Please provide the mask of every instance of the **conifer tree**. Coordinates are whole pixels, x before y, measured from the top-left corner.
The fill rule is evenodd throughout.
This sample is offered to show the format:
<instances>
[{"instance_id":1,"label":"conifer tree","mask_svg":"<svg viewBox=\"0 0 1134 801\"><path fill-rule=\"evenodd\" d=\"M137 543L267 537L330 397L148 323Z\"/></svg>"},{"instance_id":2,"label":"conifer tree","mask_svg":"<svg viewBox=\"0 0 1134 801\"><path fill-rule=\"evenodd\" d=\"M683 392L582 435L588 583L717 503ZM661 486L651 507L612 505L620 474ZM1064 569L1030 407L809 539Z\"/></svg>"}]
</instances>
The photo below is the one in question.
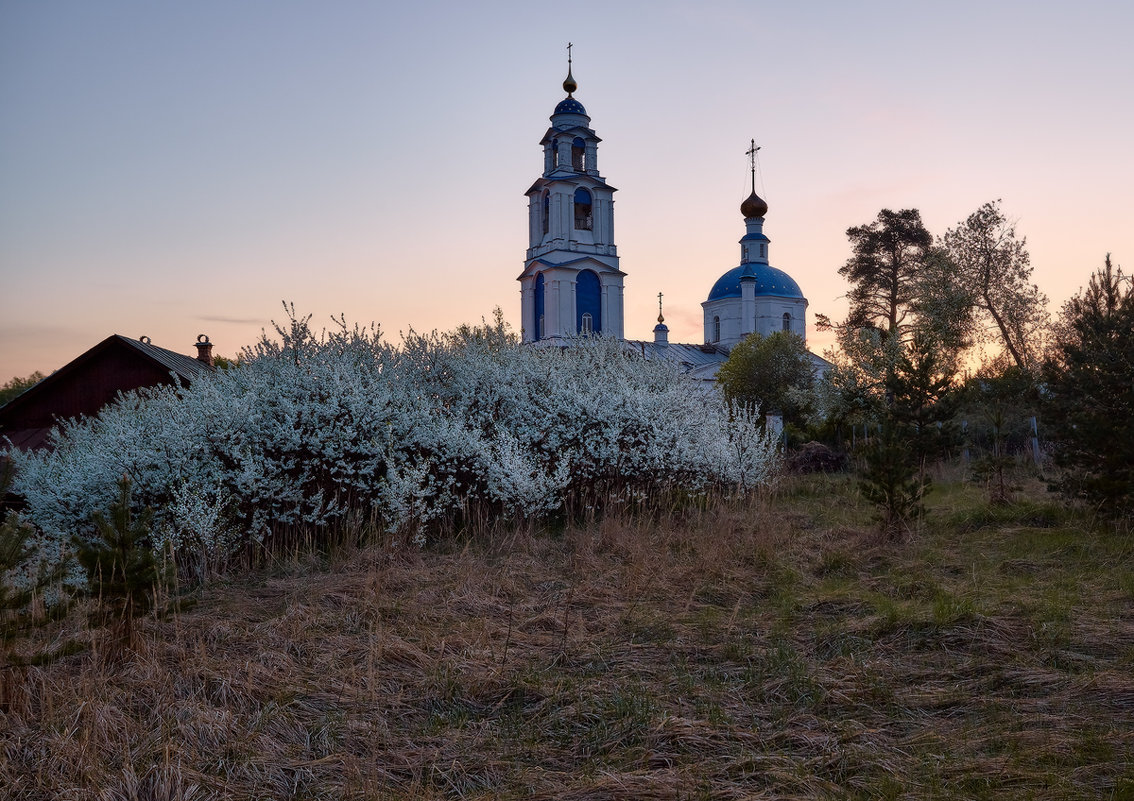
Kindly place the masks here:
<instances>
[{"instance_id":1,"label":"conifer tree","mask_svg":"<svg viewBox=\"0 0 1134 801\"><path fill-rule=\"evenodd\" d=\"M847 296L850 301L850 311L845 325L853 329L870 326L878 328L887 336L903 337L908 327L907 316L913 311L918 277L924 266L932 244L932 237L925 228L918 209L889 210L883 208L874 222L847 229L847 235L852 247L852 256L838 272L852 284Z\"/></svg>"},{"instance_id":2,"label":"conifer tree","mask_svg":"<svg viewBox=\"0 0 1134 801\"><path fill-rule=\"evenodd\" d=\"M926 335L917 333L885 378L886 393L880 432L866 449L864 470L860 478L860 490L864 498L878 508L882 530L892 539L899 538L924 511L922 500L931 483L926 468L928 462L941 458L952 439L951 419L955 408L953 388L954 373L949 361L943 359L935 343Z\"/></svg>"},{"instance_id":3,"label":"conifer tree","mask_svg":"<svg viewBox=\"0 0 1134 801\"><path fill-rule=\"evenodd\" d=\"M1052 488L1092 504L1104 517L1117 518L1134 514L1134 328L1134 285L1121 269L1113 267L1108 254L1104 267L1093 275L1086 290L1064 304L1059 345L1044 367L1047 430L1055 447L1054 460L1065 472Z\"/></svg>"},{"instance_id":4,"label":"conifer tree","mask_svg":"<svg viewBox=\"0 0 1134 801\"><path fill-rule=\"evenodd\" d=\"M1003 504L1011 502L1013 492L1019 489L1010 482L1010 471L1017 462L1008 448L1016 427L1017 438L1024 422L1034 414L1037 398L1036 375L1003 359L983 367L967 382L963 392L966 413L973 416L987 428L978 440L983 450L972 462L974 478L985 483L988 489L990 504Z\"/></svg>"},{"instance_id":5,"label":"conifer tree","mask_svg":"<svg viewBox=\"0 0 1134 801\"><path fill-rule=\"evenodd\" d=\"M11 697L15 672L26 662L53 658L58 654L40 654L28 659L16 655L10 650L13 642L25 637L34 630L58 618L69 607L60 581L66 564L62 562L53 569L39 569L36 565L36 551L30 541L37 531L15 512L9 512L0 523L0 711L6 709ZM0 464L0 498L5 497L11 482L11 464L3 460ZM57 590L50 606L45 603L44 595L53 589Z\"/></svg>"},{"instance_id":6,"label":"conifer tree","mask_svg":"<svg viewBox=\"0 0 1134 801\"><path fill-rule=\"evenodd\" d=\"M876 507L882 531L889 539L898 540L925 511L921 502L928 487L928 478L921 474L904 426L889 416L883 423L880 431L870 442L865 451L865 466L860 476L859 489L864 499Z\"/></svg>"},{"instance_id":7,"label":"conifer tree","mask_svg":"<svg viewBox=\"0 0 1134 801\"><path fill-rule=\"evenodd\" d=\"M955 369L931 337L918 332L904 351L895 369L887 381L887 395L890 402L889 411L899 429L903 430L910 443L913 458L918 461L922 473L927 463L943 458L956 437L952 418L956 411Z\"/></svg>"},{"instance_id":8,"label":"conifer tree","mask_svg":"<svg viewBox=\"0 0 1134 801\"><path fill-rule=\"evenodd\" d=\"M115 645L131 649L135 646L135 621L153 609L158 590L164 582L165 577L152 548L151 537L153 510L148 507L135 516L131 509L131 481L126 474L118 482L119 498L109 509L109 518L97 511L92 518L98 535L94 540L75 539L77 558L87 574L89 591L96 600L96 608L91 617L93 623L110 627Z\"/></svg>"}]
</instances>

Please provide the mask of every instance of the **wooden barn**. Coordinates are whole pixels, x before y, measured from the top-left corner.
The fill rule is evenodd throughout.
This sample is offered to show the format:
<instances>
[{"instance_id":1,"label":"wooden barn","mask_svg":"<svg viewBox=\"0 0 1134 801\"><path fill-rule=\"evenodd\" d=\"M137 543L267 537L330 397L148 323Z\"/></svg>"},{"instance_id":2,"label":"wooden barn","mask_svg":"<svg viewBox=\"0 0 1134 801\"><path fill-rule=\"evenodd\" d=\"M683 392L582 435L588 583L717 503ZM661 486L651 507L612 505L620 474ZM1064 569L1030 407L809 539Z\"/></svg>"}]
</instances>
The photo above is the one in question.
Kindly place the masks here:
<instances>
[{"instance_id":1,"label":"wooden barn","mask_svg":"<svg viewBox=\"0 0 1134 801\"><path fill-rule=\"evenodd\" d=\"M36 384L0 408L0 451L9 442L18 449L27 450L49 447L48 432L60 420L95 414L122 392L177 382L184 386L200 375L212 371L212 345L204 334L198 337L196 357L187 356L151 344L148 338L132 339L119 335L112 335Z\"/></svg>"}]
</instances>

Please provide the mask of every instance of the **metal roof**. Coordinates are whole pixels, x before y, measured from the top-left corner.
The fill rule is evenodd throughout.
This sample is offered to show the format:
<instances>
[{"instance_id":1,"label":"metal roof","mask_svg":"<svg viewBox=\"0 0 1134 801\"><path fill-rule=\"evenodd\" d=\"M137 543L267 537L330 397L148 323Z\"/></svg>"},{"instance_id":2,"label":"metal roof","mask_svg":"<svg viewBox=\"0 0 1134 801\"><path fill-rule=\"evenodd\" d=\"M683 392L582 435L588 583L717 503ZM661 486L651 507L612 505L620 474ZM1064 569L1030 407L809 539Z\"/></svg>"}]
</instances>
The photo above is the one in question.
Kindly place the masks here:
<instances>
[{"instance_id":1,"label":"metal roof","mask_svg":"<svg viewBox=\"0 0 1134 801\"><path fill-rule=\"evenodd\" d=\"M688 369L697 367L723 363L728 358L728 351L722 347L710 344L700 345L675 343L661 344L651 341L641 341L627 340L627 345L633 350L638 352L648 360L661 360L678 362Z\"/></svg>"},{"instance_id":2,"label":"metal roof","mask_svg":"<svg viewBox=\"0 0 1134 801\"><path fill-rule=\"evenodd\" d=\"M175 352L138 339L132 339L116 334L112 338L117 339L141 352L181 378L190 380L213 371L211 367L193 357Z\"/></svg>"}]
</instances>

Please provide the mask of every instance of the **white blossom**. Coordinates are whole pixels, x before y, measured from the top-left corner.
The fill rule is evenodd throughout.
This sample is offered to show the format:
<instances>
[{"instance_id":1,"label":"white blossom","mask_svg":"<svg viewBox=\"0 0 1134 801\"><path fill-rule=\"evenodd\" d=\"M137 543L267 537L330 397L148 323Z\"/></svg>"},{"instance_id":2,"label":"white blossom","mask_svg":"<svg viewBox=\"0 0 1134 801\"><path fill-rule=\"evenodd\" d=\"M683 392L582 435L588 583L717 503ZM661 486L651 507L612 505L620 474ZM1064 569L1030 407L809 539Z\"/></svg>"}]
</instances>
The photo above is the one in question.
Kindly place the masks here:
<instances>
[{"instance_id":1,"label":"white blossom","mask_svg":"<svg viewBox=\"0 0 1134 801\"><path fill-rule=\"evenodd\" d=\"M156 544L217 553L259 541L284 527L332 527L354 513L372 514L389 530L410 530L419 541L425 528L472 511L504 519L535 518L571 510L570 505L645 499L675 490L700 492L714 486L747 490L769 480L776 465L776 448L754 417L701 390L674 365L641 359L616 340L583 339L566 348L519 345L501 322L441 335L408 333L397 346L386 343L377 327L349 327L344 320L319 335L289 308L289 322L241 353L241 366L198 379L186 388L160 388L124 395L93 418L61 425L54 433L52 451L12 454L17 468L15 489L28 500L28 518L59 543L86 529L94 511L109 506L122 473L131 475L135 503L156 508Z\"/></svg>"}]
</instances>

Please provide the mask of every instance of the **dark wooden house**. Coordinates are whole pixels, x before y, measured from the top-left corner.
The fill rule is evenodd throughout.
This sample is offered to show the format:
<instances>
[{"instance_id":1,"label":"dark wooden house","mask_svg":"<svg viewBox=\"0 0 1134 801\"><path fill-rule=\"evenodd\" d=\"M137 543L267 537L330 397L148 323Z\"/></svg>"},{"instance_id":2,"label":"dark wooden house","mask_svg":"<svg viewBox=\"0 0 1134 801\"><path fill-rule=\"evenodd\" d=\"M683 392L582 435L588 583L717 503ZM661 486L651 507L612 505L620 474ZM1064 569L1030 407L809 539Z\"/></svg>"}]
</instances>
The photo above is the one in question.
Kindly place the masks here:
<instances>
[{"instance_id":1,"label":"dark wooden house","mask_svg":"<svg viewBox=\"0 0 1134 801\"><path fill-rule=\"evenodd\" d=\"M204 335L198 336L197 357L186 356L154 345L145 337L139 340L112 335L36 384L0 408L0 451L10 441L15 447L25 450L49 447L48 432L60 420L93 415L115 399L119 393L158 385L180 383L183 387L200 375L212 371L212 345Z\"/></svg>"}]
</instances>

